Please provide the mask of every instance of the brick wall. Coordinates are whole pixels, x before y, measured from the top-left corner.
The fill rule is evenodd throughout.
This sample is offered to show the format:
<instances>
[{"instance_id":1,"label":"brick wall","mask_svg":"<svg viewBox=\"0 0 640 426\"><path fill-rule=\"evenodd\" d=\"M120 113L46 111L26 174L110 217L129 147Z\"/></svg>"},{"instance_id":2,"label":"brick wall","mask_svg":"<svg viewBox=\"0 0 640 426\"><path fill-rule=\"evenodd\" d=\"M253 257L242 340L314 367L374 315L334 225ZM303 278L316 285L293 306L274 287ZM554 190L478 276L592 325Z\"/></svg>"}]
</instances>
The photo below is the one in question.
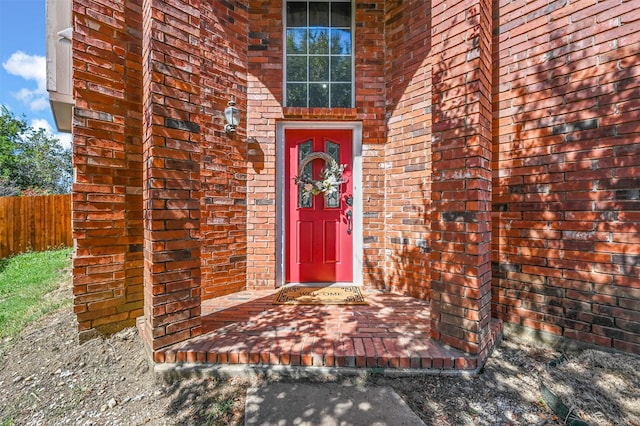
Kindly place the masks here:
<instances>
[{"instance_id":1,"label":"brick wall","mask_svg":"<svg viewBox=\"0 0 640 426\"><path fill-rule=\"evenodd\" d=\"M283 108L283 40L282 1L267 2L251 1L248 8L249 24L247 110L248 159L247 178L247 285L259 287L275 285L276 269L276 206L276 122L282 120L303 120L362 121L363 129L364 220L365 280L372 282L383 278L384 254L379 250L383 247L384 201L384 155L379 145L384 141L385 130L384 81L384 0L355 3L356 31L354 66L356 70L356 104L354 109L336 108L303 109L299 108Z\"/></svg>"},{"instance_id":2,"label":"brick wall","mask_svg":"<svg viewBox=\"0 0 640 426\"><path fill-rule=\"evenodd\" d=\"M356 106L358 113L357 120L361 120L363 125L362 155L363 181L363 208L364 212L363 223L363 274L365 284L377 287L383 287L387 284L383 283L385 255L384 251L385 243L384 227L385 213L385 169L386 165L384 143L386 134L385 75L385 44L384 29L386 20L384 0L375 1L357 1L355 8L355 74Z\"/></svg>"},{"instance_id":3,"label":"brick wall","mask_svg":"<svg viewBox=\"0 0 640 426\"><path fill-rule=\"evenodd\" d=\"M200 1L176 1L143 0L142 62L143 66L143 175L144 183L143 196L145 208L144 227L144 318L143 335L153 351L201 334L200 218L201 183L200 176L202 119L201 112L202 99L200 33Z\"/></svg>"},{"instance_id":4,"label":"brick wall","mask_svg":"<svg viewBox=\"0 0 640 426\"><path fill-rule=\"evenodd\" d=\"M247 199L247 283L249 287L275 286L276 270L276 247L273 243L276 239L276 198L275 194L276 174L275 164L276 142L275 128L276 120L282 118L282 52L283 46L282 5L280 1L267 2L257 1L250 1L248 11L249 23L247 59L248 63L247 88Z\"/></svg>"},{"instance_id":5,"label":"brick wall","mask_svg":"<svg viewBox=\"0 0 640 426\"><path fill-rule=\"evenodd\" d=\"M73 56L74 89L75 93L73 158L77 177L73 187L73 228L75 243L73 263L74 289L74 310L77 315L81 341L97 331L109 333L134 324L135 318L142 314L142 123L141 104L142 90L140 58L141 54L141 11L138 2L121 2L107 6L101 1L78 0L73 2L74 21Z\"/></svg>"},{"instance_id":6,"label":"brick wall","mask_svg":"<svg viewBox=\"0 0 640 426\"><path fill-rule=\"evenodd\" d=\"M488 354L490 335L489 331L491 291L490 246L491 160L491 31L490 2L483 0L473 1L464 0L454 3L436 1L432 2L432 82L433 86L432 141L433 180L432 187L432 265L431 270L432 316L432 337L483 358Z\"/></svg>"},{"instance_id":7,"label":"brick wall","mask_svg":"<svg viewBox=\"0 0 640 426\"><path fill-rule=\"evenodd\" d=\"M356 37L355 42L356 106L349 109L282 108L282 1L223 2L135 0L105 3L98 0L74 0L74 159L78 177L73 189L74 255L74 306L82 338L96 330L108 333L129 325L142 313L144 272L145 338L154 349L200 334L200 300L252 287L276 285L276 125L278 121L312 120L357 121L363 123L364 284L432 299L432 337L474 354L487 355L491 295L493 315L512 324L637 353L640 347L640 248L640 64L640 18L630 2L555 1L359 1L355 2ZM235 136L224 135L222 111L231 97L239 104L243 120Z\"/></svg>"},{"instance_id":8,"label":"brick wall","mask_svg":"<svg viewBox=\"0 0 640 426\"><path fill-rule=\"evenodd\" d=\"M386 1L386 70L387 140L384 147L386 164L385 205L385 251L386 256L384 281L391 290L429 300L430 296L429 234L431 215L431 79L431 38L424 35L430 33L431 19L431 10L425 1Z\"/></svg>"},{"instance_id":9,"label":"brick wall","mask_svg":"<svg viewBox=\"0 0 640 426\"><path fill-rule=\"evenodd\" d=\"M493 89L494 102L493 177L493 313L508 322L586 342L640 353L640 195L640 15L635 2L496 1L493 44L495 69Z\"/></svg>"},{"instance_id":10,"label":"brick wall","mask_svg":"<svg viewBox=\"0 0 640 426\"><path fill-rule=\"evenodd\" d=\"M248 30L247 9L242 1L227 2L202 2L200 9L200 50L202 55L201 76L202 101L200 105L202 110L201 141L202 158L200 166L200 175L202 188L200 236L201 250L202 298L207 299L243 290L246 286L246 267L247 253L246 234L247 210L246 206L247 156L248 147L244 123L239 126L235 135L227 135L224 131L225 122L223 112L229 100L233 98L241 112L241 120L246 120L247 104L246 100L247 84L247 34Z\"/></svg>"}]
</instances>

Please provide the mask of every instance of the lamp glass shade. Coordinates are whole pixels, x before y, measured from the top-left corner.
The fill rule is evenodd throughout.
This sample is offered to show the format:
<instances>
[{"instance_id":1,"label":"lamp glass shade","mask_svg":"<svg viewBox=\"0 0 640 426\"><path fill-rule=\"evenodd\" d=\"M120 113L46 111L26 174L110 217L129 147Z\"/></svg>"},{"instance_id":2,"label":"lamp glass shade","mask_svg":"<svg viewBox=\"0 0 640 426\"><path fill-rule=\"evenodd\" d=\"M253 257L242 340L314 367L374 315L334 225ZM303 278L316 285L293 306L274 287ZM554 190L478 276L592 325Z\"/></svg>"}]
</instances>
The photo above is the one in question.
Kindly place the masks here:
<instances>
[{"instance_id":1,"label":"lamp glass shade","mask_svg":"<svg viewBox=\"0 0 640 426\"><path fill-rule=\"evenodd\" d=\"M235 102L230 101L225 109L224 114L225 112L225 118L228 125L234 127L238 126L239 122L240 113L239 109L235 107Z\"/></svg>"}]
</instances>

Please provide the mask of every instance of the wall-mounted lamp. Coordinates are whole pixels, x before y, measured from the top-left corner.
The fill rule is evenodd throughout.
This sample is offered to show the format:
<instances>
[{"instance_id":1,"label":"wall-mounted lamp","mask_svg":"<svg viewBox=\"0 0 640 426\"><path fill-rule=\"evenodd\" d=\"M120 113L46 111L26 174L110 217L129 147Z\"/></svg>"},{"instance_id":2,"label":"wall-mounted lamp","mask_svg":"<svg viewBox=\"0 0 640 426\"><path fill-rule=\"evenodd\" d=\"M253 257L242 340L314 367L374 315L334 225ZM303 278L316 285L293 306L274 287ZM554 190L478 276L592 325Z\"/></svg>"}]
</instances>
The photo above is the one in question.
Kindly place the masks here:
<instances>
[{"instance_id":1,"label":"wall-mounted lamp","mask_svg":"<svg viewBox=\"0 0 640 426\"><path fill-rule=\"evenodd\" d=\"M240 110L234 105L236 105L234 100L230 100L227 107L225 108L224 113L227 124L225 125L224 129L227 134L234 134L239 123L240 115Z\"/></svg>"}]
</instances>

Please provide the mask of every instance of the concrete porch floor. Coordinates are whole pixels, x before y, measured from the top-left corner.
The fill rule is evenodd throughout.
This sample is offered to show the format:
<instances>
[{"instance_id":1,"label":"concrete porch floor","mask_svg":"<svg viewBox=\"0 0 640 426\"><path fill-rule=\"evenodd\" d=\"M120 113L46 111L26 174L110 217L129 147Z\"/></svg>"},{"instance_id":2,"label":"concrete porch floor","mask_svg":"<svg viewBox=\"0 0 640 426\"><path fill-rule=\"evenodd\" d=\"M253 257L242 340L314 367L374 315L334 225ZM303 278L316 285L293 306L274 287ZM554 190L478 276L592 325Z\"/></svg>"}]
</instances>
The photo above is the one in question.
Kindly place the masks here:
<instances>
[{"instance_id":1,"label":"concrete porch floor","mask_svg":"<svg viewBox=\"0 0 640 426\"><path fill-rule=\"evenodd\" d=\"M277 289L245 291L202 302L203 335L164 349L155 359L161 363L186 363L218 365L333 367L437 370L476 370L479 366L477 357L446 347L430 338L430 303L421 300L395 294L366 291L367 305L274 305L272 302ZM492 341L495 342L501 331L500 322L493 321L491 327Z\"/></svg>"}]
</instances>

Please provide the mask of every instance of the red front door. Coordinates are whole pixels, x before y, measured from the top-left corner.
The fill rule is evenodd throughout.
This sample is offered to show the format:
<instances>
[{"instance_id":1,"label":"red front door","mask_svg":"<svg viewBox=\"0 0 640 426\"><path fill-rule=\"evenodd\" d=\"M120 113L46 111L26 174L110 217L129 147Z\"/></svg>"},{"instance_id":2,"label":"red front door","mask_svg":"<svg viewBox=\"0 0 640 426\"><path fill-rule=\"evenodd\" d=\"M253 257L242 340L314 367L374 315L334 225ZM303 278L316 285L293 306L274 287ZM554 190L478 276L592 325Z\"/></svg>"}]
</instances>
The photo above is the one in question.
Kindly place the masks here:
<instances>
[{"instance_id":1,"label":"red front door","mask_svg":"<svg viewBox=\"0 0 640 426\"><path fill-rule=\"evenodd\" d=\"M286 258L286 282L352 282L353 189L352 174L352 130L315 130L286 129L285 134L285 166ZM313 185L320 185L323 180L322 171L330 166L331 159L339 166L343 165L342 182L330 190L313 195L311 189ZM307 177L296 184L296 177Z\"/></svg>"}]
</instances>

